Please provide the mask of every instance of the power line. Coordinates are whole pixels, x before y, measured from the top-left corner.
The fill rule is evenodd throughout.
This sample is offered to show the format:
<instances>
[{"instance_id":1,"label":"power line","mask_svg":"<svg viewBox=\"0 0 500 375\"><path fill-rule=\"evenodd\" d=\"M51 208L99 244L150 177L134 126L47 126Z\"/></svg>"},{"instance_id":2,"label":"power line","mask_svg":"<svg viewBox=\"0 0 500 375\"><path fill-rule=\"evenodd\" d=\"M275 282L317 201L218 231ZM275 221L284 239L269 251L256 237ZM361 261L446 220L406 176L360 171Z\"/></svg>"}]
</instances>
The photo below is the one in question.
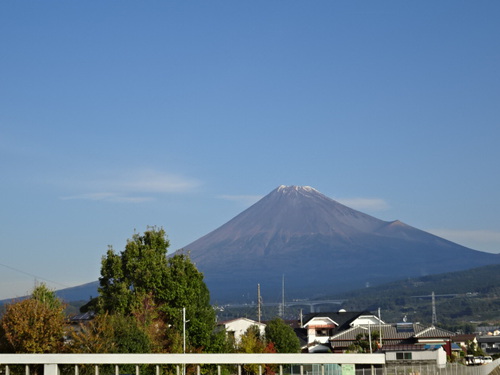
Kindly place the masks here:
<instances>
[{"instance_id":1,"label":"power line","mask_svg":"<svg viewBox=\"0 0 500 375\"><path fill-rule=\"evenodd\" d=\"M65 288L69 288L69 286L37 275L21 270L5 264L0 263L0 266L2 266L9 269L14 271L31 277L35 279L41 280L54 284L61 286Z\"/></svg>"}]
</instances>

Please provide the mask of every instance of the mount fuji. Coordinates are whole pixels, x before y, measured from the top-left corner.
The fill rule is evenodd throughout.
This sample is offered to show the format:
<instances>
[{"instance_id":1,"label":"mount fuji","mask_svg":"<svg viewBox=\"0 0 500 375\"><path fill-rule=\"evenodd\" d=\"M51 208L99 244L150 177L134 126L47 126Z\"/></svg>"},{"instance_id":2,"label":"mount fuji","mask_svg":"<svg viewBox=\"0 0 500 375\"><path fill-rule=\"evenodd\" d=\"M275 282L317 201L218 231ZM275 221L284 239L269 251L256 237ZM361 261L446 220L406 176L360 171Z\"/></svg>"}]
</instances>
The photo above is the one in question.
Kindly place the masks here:
<instances>
[{"instance_id":1,"label":"mount fuji","mask_svg":"<svg viewBox=\"0 0 500 375\"><path fill-rule=\"evenodd\" d=\"M406 278L468 269L485 265L500 263L500 255L473 250L397 221L384 221L345 206L329 198L313 188L305 186L280 186L253 205L220 227L188 245L175 253L189 253L190 258L203 273L213 301L219 303L234 301L255 300L258 283L261 287L262 294L267 301L280 299L283 275L285 280L287 298L307 298L351 290Z\"/></svg>"}]
</instances>

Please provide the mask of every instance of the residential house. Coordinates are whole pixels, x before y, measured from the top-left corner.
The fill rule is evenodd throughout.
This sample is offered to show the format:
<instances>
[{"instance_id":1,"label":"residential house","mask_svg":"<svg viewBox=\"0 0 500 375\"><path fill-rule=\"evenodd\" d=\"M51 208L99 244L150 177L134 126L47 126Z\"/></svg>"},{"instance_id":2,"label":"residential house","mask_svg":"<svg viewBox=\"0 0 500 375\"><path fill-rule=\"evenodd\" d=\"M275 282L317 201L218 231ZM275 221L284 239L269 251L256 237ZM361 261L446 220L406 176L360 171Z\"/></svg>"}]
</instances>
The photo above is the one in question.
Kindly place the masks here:
<instances>
[{"instance_id":1,"label":"residential house","mask_svg":"<svg viewBox=\"0 0 500 375\"><path fill-rule=\"evenodd\" d=\"M493 355L491 354L496 354L500 353L500 335L488 335L484 336L480 336L476 339L481 349L488 354Z\"/></svg>"},{"instance_id":2,"label":"residential house","mask_svg":"<svg viewBox=\"0 0 500 375\"><path fill-rule=\"evenodd\" d=\"M84 313L78 314L70 317L69 319L69 323L73 325L84 324L85 324L94 319L96 315L94 311L90 311Z\"/></svg>"},{"instance_id":3,"label":"residential house","mask_svg":"<svg viewBox=\"0 0 500 375\"><path fill-rule=\"evenodd\" d=\"M370 343L373 352L380 348L392 347L400 345L413 346L417 349L443 346L448 352L447 354L451 355L451 338L455 333L432 326L427 327L419 323L398 323L396 324L387 324L359 326L340 332L330 338L330 344L333 352L345 352L351 345L356 343L356 339L360 337L367 341L376 331L379 338Z\"/></svg>"},{"instance_id":4,"label":"residential house","mask_svg":"<svg viewBox=\"0 0 500 375\"><path fill-rule=\"evenodd\" d=\"M231 320L220 322L219 321L218 326L223 327L226 331L227 335L231 338L233 338L235 343L239 343L241 336L246 332L249 327L253 326L257 326L262 336L265 334L265 330L266 324L258 322L254 320L246 318L237 318Z\"/></svg>"},{"instance_id":5,"label":"residential house","mask_svg":"<svg viewBox=\"0 0 500 375\"><path fill-rule=\"evenodd\" d=\"M365 311L359 312L348 312L343 309L338 312L334 312L314 313L308 314L302 319L301 330L296 330L297 336L306 338L306 345L302 347L304 352L326 352L331 351L330 338L336 334L357 326L383 323L381 320L369 312Z\"/></svg>"},{"instance_id":6,"label":"residential house","mask_svg":"<svg viewBox=\"0 0 500 375\"><path fill-rule=\"evenodd\" d=\"M453 343L459 346L461 351L466 352L467 352L467 346L471 343L477 346L478 344L477 339L475 334L459 334L457 335L456 335L451 338L452 342Z\"/></svg>"}]
</instances>

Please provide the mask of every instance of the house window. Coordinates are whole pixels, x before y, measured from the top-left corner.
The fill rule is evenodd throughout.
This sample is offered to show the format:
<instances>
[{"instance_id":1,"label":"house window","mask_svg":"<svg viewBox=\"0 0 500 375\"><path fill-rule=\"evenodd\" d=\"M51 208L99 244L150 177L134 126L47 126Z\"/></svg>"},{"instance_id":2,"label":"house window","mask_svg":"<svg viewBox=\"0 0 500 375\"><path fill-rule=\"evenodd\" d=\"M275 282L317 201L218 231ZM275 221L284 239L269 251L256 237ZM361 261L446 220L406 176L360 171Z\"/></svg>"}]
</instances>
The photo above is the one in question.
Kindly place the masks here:
<instances>
[{"instance_id":1,"label":"house window","mask_svg":"<svg viewBox=\"0 0 500 375\"><path fill-rule=\"evenodd\" d=\"M412 353L410 352L400 352L396 353L396 359L399 360L411 360L412 358Z\"/></svg>"},{"instance_id":2,"label":"house window","mask_svg":"<svg viewBox=\"0 0 500 375\"><path fill-rule=\"evenodd\" d=\"M330 336L330 329L326 328L317 328L315 334L317 336Z\"/></svg>"}]
</instances>

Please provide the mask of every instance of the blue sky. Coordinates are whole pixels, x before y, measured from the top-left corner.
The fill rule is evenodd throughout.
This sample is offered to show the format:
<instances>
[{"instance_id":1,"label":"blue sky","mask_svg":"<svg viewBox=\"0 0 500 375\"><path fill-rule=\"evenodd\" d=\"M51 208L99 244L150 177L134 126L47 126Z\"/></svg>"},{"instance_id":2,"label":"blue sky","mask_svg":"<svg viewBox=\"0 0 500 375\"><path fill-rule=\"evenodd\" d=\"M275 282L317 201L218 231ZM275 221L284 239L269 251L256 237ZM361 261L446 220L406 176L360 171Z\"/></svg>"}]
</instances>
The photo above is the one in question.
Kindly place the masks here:
<instances>
[{"instance_id":1,"label":"blue sky","mask_svg":"<svg viewBox=\"0 0 500 375\"><path fill-rule=\"evenodd\" d=\"M150 224L166 228L173 252L220 226L279 185L308 185L345 204L385 220L398 220L473 248L500 253L500 121L500 3L496 1L319 1L5 1L0 2L0 203L0 299L27 294L38 280L54 288L77 285L98 279L101 259L110 244L119 252L135 230L141 232Z\"/></svg>"}]
</instances>

